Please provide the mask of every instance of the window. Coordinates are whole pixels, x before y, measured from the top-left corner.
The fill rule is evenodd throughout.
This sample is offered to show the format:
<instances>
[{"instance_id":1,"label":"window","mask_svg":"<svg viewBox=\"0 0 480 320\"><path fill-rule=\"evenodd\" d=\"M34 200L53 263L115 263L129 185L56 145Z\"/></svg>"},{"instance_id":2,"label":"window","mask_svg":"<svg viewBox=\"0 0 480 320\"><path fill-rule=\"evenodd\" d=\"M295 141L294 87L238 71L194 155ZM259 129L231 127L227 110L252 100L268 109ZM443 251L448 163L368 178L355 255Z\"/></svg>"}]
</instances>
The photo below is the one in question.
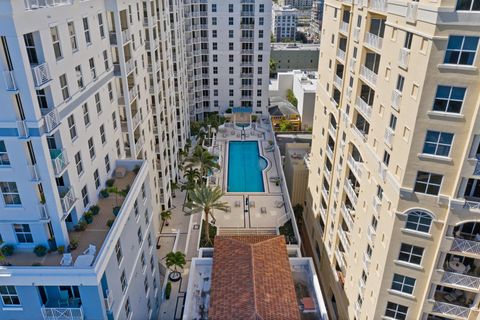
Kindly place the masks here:
<instances>
[{"instance_id":1,"label":"window","mask_svg":"<svg viewBox=\"0 0 480 320\"><path fill-rule=\"evenodd\" d=\"M113 129L116 130L118 125L117 122L116 114L115 110L112 114L112 117Z\"/></svg>"},{"instance_id":2,"label":"window","mask_svg":"<svg viewBox=\"0 0 480 320\"><path fill-rule=\"evenodd\" d=\"M82 197L82 199L84 207L88 207L87 206L89 203L89 199L88 192L86 184L82 189L81 191Z\"/></svg>"},{"instance_id":3,"label":"window","mask_svg":"<svg viewBox=\"0 0 480 320\"><path fill-rule=\"evenodd\" d=\"M427 131L425 141L423 149L423 153L435 155L448 157L451 147L453 140L454 134L450 133L428 130Z\"/></svg>"},{"instance_id":4,"label":"window","mask_svg":"<svg viewBox=\"0 0 480 320\"><path fill-rule=\"evenodd\" d=\"M0 182L0 190L3 196L4 204L7 206L17 206L22 204L21 201L17 187L16 183L14 182Z\"/></svg>"},{"instance_id":5,"label":"window","mask_svg":"<svg viewBox=\"0 0 480 320\"><path fill-rule=\"evenodd\" d=\"M90 158L93 160L95 157L95 151L93 137L92 137L88 139L88 143Z\"/></svg>"},{"instance_id":6,"label":"window","mask_svg":"<svg viewBox=\"0 0 480 320\"><path fill-rule=\"evenodd\" d=\"M234 36L234 30L229 30L229 38L233 38Z\"/></svg>"},{"instance_id":7,"label":"window","mask_svg":"<svg viewBox=\"0 0 480 320\"><path fill-rule=\"evenodd\" d=\"M404 48L408 49L412 49L411 48L413 37L413 33L407 31L405 34Z\"/></svg>"},{"instance_id":8,"label":"window","mask_svg":"<svg viewBox=\"0 0 480 320\"><path fill-rule=\"evenodd\" d=\"M228 12L231 13L234 11L234 5L233 4L229 4L228 8Z\"/></svg>"},{"instance_id":9,"label":"window","mask_svg":"<svg viewBox=\"0 0 480 320\"><path fill-rule=\"evenodd\" d=\"M397 274L394 274L391 289L397 291L411 295L413 292L416 280L415 278L410 277Z\"/></svg>"},{"instance_id":10,"label":"window","mask_svg":"<svg viewBox=\"0 0 480 320\"><path fill-rule=\"evenodd\" d=\"M33 243L33 239L31 231L29 224L15 224L13 225L15 233L15 234L19 243Z\"/></svg>"},{"instance_id":11,"label":"window","mask_svg":"<svg viewBox=\"0 0 480 320\"><path fill-rule=\"evenodd\" d=\"M85 38L87 45L89 45L91 44L91 40L89 28L88 18L86 17L84 17L83 20L83 26L84 30Z\"/></svg>"},{"instance_id":12,"label":"window","mask_svg":"<svg viewBox=\"0 0 480 320\"><path fill-rule=\"evenodd\" d=\"M120 241L121 240L118 240L115 246L115 249L116 257L118 265L120 265L122 261L123 257Z\"/></svg>"},{"instance_id":13,"label":"window","mask_svg":"<svg viewBox=\"0 0 480 320\"><path fill-rule=\"evenodd\" d=\"M145 271L146 267L146 261L144 252L142 252L141 257L142 270Z\"/></svg>"},{"instance_id":14,"label":"window","mask_svg":"<svg viewBox=\"0 0 480 320\"><path fill-rule=\"evenodd\" d=\"M234 17L229 17L229 25L234 25Z\"/></svg>"},{"instance_id":15,"label":"window","mask_svg":"<svg viewBox=\"0 0 480 320\"><path fill-rule=\"evenodd\" d=\"M259 17L259 25L262 26L264 25L264 17Z\"/></svg>"},{"instance_id":16,"label":"window","mask_svg":"<svg viewBox=\"0 0 480 320\"><path fill-rule=\"evenodd\" d=\"M108 70L109 68L109 61L108 54L107 50L104 50L103 53L103 57L105 70Z\"/></svg>"},{"instance_id":17,"label":"window","mask_svg":"<svg viewBox=\"0 0 480 320\"><path fill-rule=\"evenodd\" d=\"M125 304L125 308L126 318L129 319L131 315L131 309L129 300L127 297Z\"/></svg>"},{"instance_id":18,"label":"window","mask_svg":"<svg viewBox=\"0 0 480 320\"><path fill-rule=\"evenodd\" d=\"M143 237L142 231L140 226L137 231L137 239L139 244L141 245Z\"/></svg>"},{"instance_id":19,"label":"window","mask_svg":"<svg viewBox=\"0 0 480 320\"><path fill-rule=\"evenodd\" d=\"M100 131L101 139L102 144L105 144L106 142L106 138L105 131L103 123L100 127Z\"/></svg>"},{"instance_id":20,"label":"window","mask_svg":"<svg viewBox=\"0 0 480 320\"><path fill-rule=\"evenodd\" d=\"M43 89L39 89L41 90L36 90L37 100L38 103L40 108L44 109L48 108L48 103L46 97L45 90Z\"/></svg>"},{"instance_id":21,"label":"window","mask_svg":"<svg viewBox=\"0 0 480 320\"><path fill-rule=\"evenodd\" d=\"M418 171L415 184L414 191L416 192L423 193L431 195L438 195L443 177L443 175L427 172L422 171Z\"/></svg>"},{"instance_id":22,"label":"window","mask_svg":"<svg viewBox=\"0 0 480 320\"><path fill-rule=\"evenodd\" d=\"M263 30L259 30L258 33L258 38L263 38L264 33Z\"/></svg>"},{"instance_id":23,"label":"window","mask_svg":"<svg viewBox=\"0 0 480 320\"><path fill-rule=\"evenodd\" d=\"M0 140L0 166L9 166L10 164L9 156L8 155L5 144L3 140Z\"/></svg>"},{"instance_id":24,"label":"window","mask_svg":"<svg viewBox=\"0 0 480 320\"><path fill-rule=\"evenodd\" d=\"M428 213L421 211L413 211L408 214L406 225L407 230L408 229L426 233L429 233L432 221L432 217Z\"/></svg>"},{"instance_id":25,"label":"window","mask_svg":"<svg viewBox=\"0 0 480 320\"><path fill-rule=\"evenodd\" d=\"M389 153L386 151L384 151L383 162L387 167L389 165L390 157L390 153Z\"/></svg>"},{"instance_id":26,"label":"window","mask_svg":"<svg viewBox=\"0 0 480 320\"><path fill-rule=\"evenodd\" d=\"M211 7L211 11L213 12L217 12L217 5L216 4L212 4Z\"/></svg>"},{"instance_id":27,"label":"window","mask_svg":"<svg viewBox=\"0 0 480 320\"><path fill-rule=\"evenodd\" d=\"M72 51L74 51L74 52L78 50L78 47L76 37L74 22L72 21L71 21L67 23L70 40Z\"/></svg>"},{"instance_id":28,"label":"window","mask_svg":"<svg viewBox=\"0 0 480 320\"><path fill-rule=\"evenodd\" d=\"M403 320L407 319L407 315L408 307L394 303L388 301L385 313L385 317L386 317L399 320Z\"/></svg>"},{"instance_id":29,"label":"window","mask_svg":"<svg viewBox=\"0 0 480 320\"><path fill-rule=\"evenodd\" d=\"M149 287L148 281L148 277L146 276L145 275L144 282L144 286L145 294L148 295Z\"/></svg>"},{"instance_id":30,"label":"window","mask_svg":"<svg viewBox=\"0 0 480 320\"><path fill-rule=\"evenodd\" d=\"M232 51L234 50L234 44L235 43L231 42L229 44L229 50Z\"/></svg>"},{"instance_id":31,"label":"window","mask_svg":"<svg viewBox=\"0 0 480 320\"><path fill-rule=\"evenodd\" d=\"M446 112L459 113L461 111L466 90L466 88L439 85L437 88L436 94L433 106L433 110L436 111Z\"/></svg>"},{"instance_id":32,"label":"window","mask_svg":"<svg viewBox=\"0 0 480 320\"><path fill-rule=\"evenodd\" d=\"M89 65L92 78L92 79L96 79L97 76L96 73L94 58L93 57L89 59Z\"/></svg>"},{"instance_id":33,"label":"window","mask_svg":"<svg viewBox=\"0 0 480 320\"><path fill-rule=\"evenodd\" d=\"M81 156L80 152L77 152L75 155L75 161L76 165L77 173L79 176L83 173L83 166L81 158Z\"/></svg>"},{"instance_id":34,"label":"window","mask_svg":"<svg viewBox=\"0 0 480 320\"><path fill-rule=\"evenodd\" d=\"M155 269L155 265L153 255L150 257L150 268L152 272L152 274Z\"/></svg>"},{"instance_id":35,"label":"window","mask_svg":"<svg viewBox=\"0 0 480 320\"><path fill-rule=\"evenodd\" d=\"M113 87L111 82L110 81L107 85L107 89L110 102L111 100L112 102L114 98L113 91Z\"/></svg>"},{"instance_id":36,"label":"window","mask_svg":"<svg viewBox=\"0 0 480 320\"><path fill-rule=\"evenodd\" d=\"M54 52L56 59L58 60L62 58L62 54L60 41L59 38L58 29L56 26L50 28L51 35Z\"/></svg>"},{"instance_id":37,"label":"window","mask_svg":"<svg viewBox=\"0 0 480 320\"><path fill-rule=\"evenodd\" d=\"M62 94L64 101L70 98L68 85L67 81L66 74L62 74L59 78Z\"/></svg>"},{"instance_id":38,"label":"window","mask_svg":"<svg viewBox=\"0 0 480 320\"><path fill-rule=\"evenodd\" d=\"M396 90L400 92L403 92L403 90L405 79L402 75L398 75L396 87Z\"/></svg>"},{"instance_id":39,"label":"window","mask_svg":"<svg viewBox=\"0 0 480 320\"><path fill-rule=\"evenodd\" d=\"M98 15L99 30L101 38L104 38L105 36L104 26L103 21L103 17L102 13L98 13L97 17Z\"/></svg>"},{"instance_id":40,"label":"window","mask_svg":"<svg viewBox=\"0 0 480 320\"><path fill-rule=\"evenodd\" d=\"M83 115L84 123L86 127L89 126L90 122L88 107L87 103L85 103L82 105Z\"/></svg>"},{"instance_id":41,"label":"window","mask_svg":"<svg viewBox=\"0 0 480 320\"><path fill-rule=\"evenodd\" d=\"M74 115L70 115L67 120L70 134L72 141L77 138L76 126L75 125Z\"/></svg>"},{"instance_id":42,"label":"window","mask_svg":"<svg viewBox=\"0 0 480 320\"><path fill-rule=\"evenodd\" d=\"M32 32L24 35L24 40L28 58L29 58L29 62L32 64L38 64L38 57L36 51L34 39Z\"/></svg>"},{"instance_id":43,"label":"window","mask_svg":"<svg viewBox=\"0 0 480 320\"><path fill-rule=\"evenodd\" d=\"M479 37L467 36L450 36L448 41L446 53L445 54L444 63L449 64L469 65L473 65L475 57L478 44Z\"/></svg>"},{"instance_id":44,"label":"window","mask_svg":"<svg viewBox=\"0 0 480 320\"><path fill-rule=\"evenodd\" d=\"M109 173L110 169L110 164L109 155L107 154L104 159L105 164L106 168L106 172Z\"/></svg>"},{"instance_id":45,"label":"window","mask_svg":"<svg viewBox=\"0 0 480 320\"><path fill-rule=\"evenodd\" d=\"M480 1L478 0L459 0L457 1L456 10L461 11L480 11Z\"/></svg>"},{"instance_id":46,"label":"window","mask_svg":"<svg viewBox=\"0 0 480 320\"><path fill-rule=\"evenodd\" d=\"M148 244L149 248L151 248L153 244L152 241L151 235L149 232L147 239Z\"/></svg>"},{"instance_id":47,"label":"window","mask_svg":"<svg viewBox=\"0 0 480 320\"><path fill-rule=\"evenodd\" d=\"M262 13L264 12L264 4L260 4L259 7L259 12Z\"/></svg>"},{"instance_id":48,"label":"window","mask_svg":"<svg viewBox=\"0 0 480 320\"><path fill-rule=\"evenodd\" d=\"M122 271L120 279L121 284L122 292L125 292L127 287L127 283L125 273L125 271Z\"/></svg>"},{"instance_id":49,"label":"window","mask_svg":"<svg viewBox=\"0 0 480 320\"><path fill-rule=\"evenodd\" d=\"M77 79L77 84L79 89L83 89L84 88L83 73L82 75L81 65L77 65L75 68L76 75Z\"/></svg>"},{"instance_id":50,"label":"window","mask_svg":"<svg viewBox=\"0 0 480 320\"><path fill-rule=\"evenodd\" d=\"M212 45L212 50L217 50L218 48L218 43L217 42L213 42Z\"/></svg>"},{"instance_id":51,"label":"window","mask_svg":"<svg viewBox=\"0 0 480 320\"><path fill-rule=\"evenodd\" d=\"M101 185L99 175L98 169L95 170L93 175L96 189L98 189L100 186Z\"/></svg>"},{"instance_id":52,"label":"window","mask_svg":"<svg viewBox=\"0 0 480 320\"><path fill-rule=\"evenodd\" d=\"M0 294L4 306L17 306L21 305L16 289L14 286L0 286Z\"/></svg>"},{"instance_id":53,"label":"window","mask_svg":"<svg viewBox=\"0 0 480 320\"><path fill-rule=\"evenodd\" d=\"M97 93L95 95L95 102L97 113L98 114L100 114L102 112L102 108L101 103L100 95L101 94Z\"/></svg>"},{"instance_id":54,"label":"window","mask_svg":"<svg viewBox=\"0 0 480 320\"><path fill-rule=\"evenodd\" d=\"M212 17L212 25L217 25L217 18L216 17Z\"/></svg>"},{"instance_id":55,"label":"window","mask_svg":"<svg viewBox=\"0 0 480 320\"><path fill-rule=\"evenodd\" d=\"M422 260L424 249L424 248L408 244L402 243L401 246L399 255L398 260L413 264L420 265Z\"/></svg>"}]
</instances>

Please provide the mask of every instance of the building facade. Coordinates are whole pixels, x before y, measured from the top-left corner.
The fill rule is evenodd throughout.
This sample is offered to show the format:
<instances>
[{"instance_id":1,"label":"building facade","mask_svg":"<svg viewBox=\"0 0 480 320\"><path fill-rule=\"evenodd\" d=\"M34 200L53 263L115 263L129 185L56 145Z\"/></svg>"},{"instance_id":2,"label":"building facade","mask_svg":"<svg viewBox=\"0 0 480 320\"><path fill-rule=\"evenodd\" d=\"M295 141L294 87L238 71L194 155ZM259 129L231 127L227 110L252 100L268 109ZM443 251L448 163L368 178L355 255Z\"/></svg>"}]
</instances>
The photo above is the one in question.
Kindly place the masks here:
<instances>
[{"instance_id":1,"label":"building facade","mask_svg":"<svg viewBox=\"0 0 480 320\"><path fill-rule=\"evenodd\" d=\"M282 6L290 6L299 10L310 10L312 6L313 1L311 0L281 0L277 2L279 3L278 4Z\"/></svg>"},{"instance_id":2,"label":"building facade","mask_svg":"<svg viewBox=\"0 0 480 320\"><path fill-rule=\"evenodd\" d=\"M293 70L313 71L317 71L319 58L319 44L281 43L273 43L271 47L271 59L275 61L276 65L276 72L285 72Z\"/></svg>"},{"instance_id":3,"label":"building facade","mask_svg":"<svg viewBox=\"0 0 480 320\"><path fill-rule=\"evenodd\" d=\"M310 27L310 33L316 43L320 40L320 35L322 27L324 1L322 0L314 0L312 4L311 12Z\"/></svg>"},{"instance_id":4,"label":"building facade","mask_svg":"<svg viewBox=\"0 0 480 320\"><path fill-rule=\"evenodd\" d=\"M215 0L200 1L186 0L184 8L187 52L189 107L192 120L199 120L210 114L223 114L227 109L235 107L247 107L257 114L265 114L268 103L268 91L270 44L271 10L272 1L262 0L257 1L245 0L238 2L227 2Z\"/></svg>"},{"instance_id":5,"label":"building facade","mask_svg":"<svg viewBox=\"0 0 480 320\"><path fill-rule=\"evenodd\" d=\"M93 319L156 319L160 300L158 263L153 246L159 223L158 212L171 207L171 182L177 179L177 155L189 134L188 102L180 74L186 72L181 49L184 38L182 22L183 6L175 3L106 0L102 1L65 1L52 2L30 1L1 1L0 6L0 55L3 77L0 99L3 111L0 117L0 190L2 194L0 205L0 236L3 252L9 254L1 274L9 279L0 283L1 304L0 318L13 319L37 318L56 319L62 315Z\"/></svg>"},{"instance_id":6,"label":"building facade","mask_svg":"<svg viewBox=\"0 0 480 320\"><path fill-rule=\"evenodd\" d=\"M326 1L324 14L312 148L308 163L310 167L308 201L304 220L330 313L340 319L477 319L480 300L479 283L479 238L478 211L480 200L476 187L478 182L477 158L479 143L478 131L479 75L478 45L480 33L478 7L471 2L442 1L437 3L415 2L393 3L389 1L344 1L340 2Z\"/></svg>"},{"instance_id":7,"label":"building facade","mask_svg":"<svg viewBox=\"0 0 480 320\"><path fill-rule=\"evenodd\" d=\"M274 5L272 8L272 17L271 32L276 42L289 41L295 40L297 30L298 16L298 10L289 6L284 6Z\"/></svg>"}]
</instances>

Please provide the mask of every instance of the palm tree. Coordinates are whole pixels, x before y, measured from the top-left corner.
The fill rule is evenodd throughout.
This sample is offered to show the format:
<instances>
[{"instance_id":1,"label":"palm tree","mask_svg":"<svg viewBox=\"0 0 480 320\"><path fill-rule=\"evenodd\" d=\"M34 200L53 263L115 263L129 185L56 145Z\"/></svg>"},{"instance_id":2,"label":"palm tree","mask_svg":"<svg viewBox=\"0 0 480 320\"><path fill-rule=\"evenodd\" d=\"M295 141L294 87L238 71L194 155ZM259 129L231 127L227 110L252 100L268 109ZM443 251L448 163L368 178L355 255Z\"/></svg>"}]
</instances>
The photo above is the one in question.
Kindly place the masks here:
<instances>
[{"instance_id":1,"label":"palm tree","mask_svg":"<svg viewBox=\"0 0 480 320\"><path fill-rule=\"evenodd\" d=\"M195 168L190 167L186 169L183 176L190 182L191 181L196 181L201 178L200 171L196 168Z\"/></svg>"},{"instance_id":2,"label":"palm tree","mask_svg":"<svg viewBox=\"0 0 480 320\"><path fill-rule=\"evenodd\" d=\"M179 251L173 252L174 251L170 252L166 255L166 266L169 268L173 267L175 272L176 270L177 272L177 268L182 268L185 266L186 262L185 255L183 252Z\"/></svg>"},{"instance_id":3,"label":"palm tree","mask_svg":"<svg viewBox=\"0 0 480 320\"><path fill-rule=\"evenodd\" d=\"M201 153L199 150L201 149L196 149L194 153L190 159L189 160L190 162L189 167L192 167L194 165L199 165L200 167L200 172L202 177L205 177L208 173L211 170L215 168L219 169L221 167L215 161L215 157L211 153L206 150L202 149Z\"/></svg>"},{"instance_id":4,"label":"palm tree","mask_svg":"<svg viewBox=\"0 0 480 320\"><path fill-rule=\"evenodd\" d=\"M169 223L168 222L172 217L172 212L169 210L165 210L160 213L162 221L167 227Z\"/></svg>"},{"instance_id":5,"label":"palm tree","mask_svg":"<svg viewBox=\"0 0 480 320\"><path fill-rule=\"evenodd\" d=\"M190 193L190 201L186 205L187 208L191 209L191 212L187 214L203 212L204 214L204 236L207 244L211 244L209 233L209 224L208 220L209 216L215 219L213 212L214 210L218 210L226 212L229 207L227 202L221 202L220 199L222 198L223 194L222 190L218 186L214 188L208 187L203 185L193 190Z\"/></svg>"}]
</instances>

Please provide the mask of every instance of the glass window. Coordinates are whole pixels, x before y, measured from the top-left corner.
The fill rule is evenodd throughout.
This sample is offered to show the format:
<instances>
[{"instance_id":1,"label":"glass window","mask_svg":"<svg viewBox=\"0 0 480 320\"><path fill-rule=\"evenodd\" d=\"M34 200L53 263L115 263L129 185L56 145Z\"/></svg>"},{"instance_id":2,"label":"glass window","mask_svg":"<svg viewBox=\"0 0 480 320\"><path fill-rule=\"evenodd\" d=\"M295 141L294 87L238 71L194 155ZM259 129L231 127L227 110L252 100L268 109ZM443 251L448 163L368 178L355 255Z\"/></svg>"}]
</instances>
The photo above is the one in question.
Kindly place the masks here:
<instances>
[{"instance_id":1,"label":"glass window","mask_svg":"<svg viewBox=\"0 0 480 320\"><path fill-rule=\"evenodd\" d=\"M123 257L120 241L121 240L118 240L115 246L116 257L118 265L120 265L122 261Z\"/></svg>"},{"instance_id":2,"label":"glass window","mask_svg":"<svg viewBox=\"0 0 480 320\"><path fill-rule=\"evenodd\" d=\"M0 140L0 166L9 166L10 164L9 156L8 155L5 144L3 140Z\"/></svg>"},{"instance_id":3,"label":"glass window","mask_svg":"<svg viewBox=\"0 0 480 320\"><path fill-rule=\"evenodd\" d=\"M102 112L102 108L101 103L100 94L98 93L96 93L94 99L95 97L95 102L97 113L98 114L100 114Z\"/></svg>"},{"instance_id":4,"label":"glass window","mask_svg":"<svg viewBox=\"0 0 480 320\"><path fill-rule=\"evenodd\" d=\"M425 141L423 149L423 153L435 155L448 157L450 152L451 147L453 140L454 134L450 133L428 130L427 131Z\"/></svg>"},{"instance_id":5,"label":"glass window","mask_svg":"<svg viewBox=\"0 0 480 320\"><path fill-rule=\"evenodd\" d=\"M83 73L82 75L81 65L77 65L75 68L75 70L77 78L77 84L79 88L80 89L84 88Z\"/></svg>"},{"instance_id":6,"label":"glass window","mask_svg":"<svg viewBox=\"0 0 480 320\"><path fill-rule=\"evenodd\" d=\"M457 3L456 10L461 11L480 11L480 0L458 0Z\"/></svg>"},{"instance_id":7,"label":"glass window","mask_svg":"<svg viewBox=\"0 0 480 320\"><path fill-rule=\"evenodd\" d=\"M122 271L120 279L121 283L122 292L125 292L127 287L127 282L125 274L125 271Z\"/></svg>"},{"instance_id":8,"label":"glass window","mask_svg":"<svg viewBox=\"0 0 480 320\"><path fill-rule=\"evenodd\" d=\"M98 169L95 170L93 175L96 189L98 189L100 186L101 185L99 175Z\"/></svg>"},{"instance_id":9,"label":"glass window","mask_svg":"<svg viewBox=\"0 0 480 320\"><path fill-rule=\"evenodd\" d=\"M28 57L31 64L38 64L38 57L36 51L34 39L32 32L24 35L24 39L25 45L27 52Z\"/></svg>"},{"instance_id":10,"label":"glass window","mask_svg":"<svg viewBox=\"0 0 480 320\"><path fill-rule=\"evenodd\" d=\"M82 197L82 199L84 207L87 207L89 203L89 199L88 192L86 184L82 189L81 191Z\"/></svg>"},{"instance_id":11,"label":"glass window","mask_svg":"<svg viewBox=\"0 0 480 320\"><path fill-rule=\"evenodd\" d=\"M433 106L433 111L449 112L456 113L460 113L462 108L463 102L465 96L466 88L439 85L437 88L436 94Z\"/></svg>"},{"instance_id":12,"label":"glass window","mask_svg":"<svg viewBox=\"0 0 480 320\"><path fill-rule=\"evenodd\" d=\"M91 40L89 28L88 18L86 17L84 17L82 21L83 21L83 25L85 38L87 45L91 44Z\"/></svg>"},{"instance_id":13,"label":"glass window","mask_svg":"<svg viewBox=\"0 0 480 320\"><path fill-rule=\"evenodd\" d=\"M62 74L59 78L60 85L62 93L62 94L64 101L70 98L68 85L67 81L66 74Z\"/></svg>"},{"instance_id":14,"label":"glass window","mask_svg":"<svg viewBox=\"0 0 480 320\"><path fill-rule=\"evenodd\" d=\"M448 41L446 53L445 54L444 63L449 64L469 65L473 65L478 45L479 37L469 36L450 36Z\"/></svg>"},{"instance_id":15,"label":"glass window","mask_svg":"<svg viewBox=\"0 0 480 320\"><path fill-rule=\"evenodd\" d=\"M427 213L422 211L413 211L408 214L406 225L407 230L408 229L426 233L429 233L432 221L432 217Z\"/></svg>"},{"instance_id":16,"label":"glass window","mask_svg":"<svg viewBox=\"0 0 480 320\"><path fill-rule=\"evenodd\" d=\"M74 115L70 115L67 120L70 134L72 140L76 139L77 135L76 128L75 124Z\"/></svg>"},{"instance_id":17,"label":"glass window","mask_svg":"<svg viewBox=\"0 0 480 320\"><path fill-rule=\"evenodd\" d=\"M106 172L109 173L110 171L110 164L109 155L107 154L104 159L105 164L106 168Z\"/></svg>"},{"instance_id":18,"label":"glass window","mask_svg":"<svg viewBox=\"0 0 480 320\"><path fill-rule=\"evenodd\" d=\"M416 280L415 278L410 277L397 274L394 274L391 289L397 291L411 295L413 292Z\"/></svg>"},{"instance_id":19,"label":"glass window","mask_svg":"<svg viewBox=\"0 0 480 320\"><path fill-rule=\"evenodd\" d=\"M101 38L104 38L105 36L104 25L103 21L103 17L102 13L98 13L97 18L98 16L99 30Z\"/></svg>"},{"instance_id":20,"label":"glass window","mask_svg":"<svg viewBox=\"0 0 480 320\"><path fill-rule=\"evenodd\" d=\"M415 184L414 191L416 192L423 193L431 195L438 195L442 181L443 175L427 172L422 171L418 171Z\"/></svg>"},{"instance_id":21,"label":"glass window","mask_svg":"<svg viewBox=\"0 0 480 320\"><path fill-rule=\"evenodd\" d=\"M16 289L14 286L0 286L0 294L4 306L17 306L21 305Z\"/></svg>"},{"instance_id":22,"label":"glass window","mask_svg":"<svg viewBox=\"0 0 480 320\"><path fill-rule=\"evenodd\" d=\"M401 246L399 255L398 260L413 264L420 265L422 260L424 249L424 248L408 244L402 243Z\"/></svg>"},{"instance_id":23,"label":"glass window","mask_svg":"<svg viewBox=\"0 0 480 320\"><path fill-rule=\"evenodd\" d=\"M83 115L84 123L86 127L89 126L90 122L88 107L87 103L85 103L82 105Z\"/></svg>"},{"instance_id":24,"label":"glass window","mask_svg":"<svg viewBox=\"0 0 480 320\"><path fill-rule=\"evenodd\" d=\"M131 314L131 309L129 300L127 297L125 304L125 309L126 317L128 320Z\"/></svg>"},{"instance_id":25,"label":"glass window","mask_svg":"<svg viewBox=\"0 0 480 320\"><path fill-rule=\"evenodd\" d=\"M78 50L78 46L77 44L75 28L74 23L75 22L71 21L67 23L69 34L72 51L76 51Z\"/></svg>"},{"instance_id":26,"label":"glass window","mask_svg":"<svg viewBox=\"0 0 480 320\"><path fill-rule=\"evenodd\" d=\"M13 225L16 236L19 243L33 243L33 239L30 227L28 224L15 224Z\"/></svg>"},{"instance_id":27,"label":"glass window","mask_svg":"<svg viewBox=\"0 0 480 320\"><path fill-rule=\"evenodd\" d=\"M388 301L385 313L385 317L386 317L398 320L403 320L407 319L407 315L408 307L394 303Z\"/></svg>"},{"instance_id":28,"label":"glass window","mask_svg":"<svg viewBox=\"0 0 480 320\"><path fill-rule=\"evenodd\" d=\"M17 206L22 204L21 200L17 186L15 182L0 182L0 190L2 194L5 206Z\"/></svg>"},{"instance_id":29,"label":"glass window","mask_svg":"<svg viewBox=\"0 0 480 320\"><path fill-rule=\"evenodd\" d=\"M80 152L77 152L74 157L75 157L75 161L76 165L77 173L79 176L83 173L83 166Z\"/></svg>"},{"instance_id":30,"label":"glass window","mask_svg":"<svg viewBox=\"0 0 480 320\"><path fill-rule=\"evenodd\" d=\"M62 54L60 41L59 38L58 29L56 26L50 28L51 35L54 52L56 59L58 60L62 58Z\"/></svg>"},{"instance_id":31,"label":"glass window","mask_svg":"<svg viewBox=\"0 0 480 320\"><path fill-rule=\"evenodd\" d=\"M106 142L106 138L105 131L103 123L100 127L100 131L101 139L102 144L105 144Z\"/></svg>"},{"instance_id":32,"label":"glass window","mask_svg":"<svg viewBox=\"0 0 480 320\"><path fill-rule=\"evenodd\" d=\"M96 73L94 58L93 57L89 59L89 65L92 78L92 79L96 79L97 76Z\"/></svg>"},{"instance_id":33,"label":"glass window","mask_svg":"<svg viewBox=\"0 0 480 320\"><path fill-rule=\"evenodd\" d=\"M89 154L92 161L95 157L95 151L93 137L92 137L88 139L88 142Z\"/></svg>"}]
</instances>

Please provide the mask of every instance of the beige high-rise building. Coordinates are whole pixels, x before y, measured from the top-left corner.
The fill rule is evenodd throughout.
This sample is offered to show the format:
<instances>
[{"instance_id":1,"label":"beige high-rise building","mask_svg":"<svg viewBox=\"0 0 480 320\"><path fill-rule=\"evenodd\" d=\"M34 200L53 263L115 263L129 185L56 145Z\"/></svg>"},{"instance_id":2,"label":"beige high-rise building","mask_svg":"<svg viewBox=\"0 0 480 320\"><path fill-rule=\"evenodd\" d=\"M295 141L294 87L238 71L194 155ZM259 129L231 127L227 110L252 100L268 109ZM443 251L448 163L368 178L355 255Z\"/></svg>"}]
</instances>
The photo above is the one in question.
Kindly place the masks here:
<instances>
[{"instance_id":1,"label":"beige high-rise building","mask_svg":"<svg viewBox=\"0 0 480 320\"><path fill-rule=\"evenodd\" d=\"M417 2L374 0L340 1L326 0L325 4L312 147L309 165L309 185L304 220L330 313L341 319L478 319L480 298L480 169L477 165L480 154L479 90L480 86L478 47L480 32L479 1L423 1Z\"/></svg>"}]
</instances>

